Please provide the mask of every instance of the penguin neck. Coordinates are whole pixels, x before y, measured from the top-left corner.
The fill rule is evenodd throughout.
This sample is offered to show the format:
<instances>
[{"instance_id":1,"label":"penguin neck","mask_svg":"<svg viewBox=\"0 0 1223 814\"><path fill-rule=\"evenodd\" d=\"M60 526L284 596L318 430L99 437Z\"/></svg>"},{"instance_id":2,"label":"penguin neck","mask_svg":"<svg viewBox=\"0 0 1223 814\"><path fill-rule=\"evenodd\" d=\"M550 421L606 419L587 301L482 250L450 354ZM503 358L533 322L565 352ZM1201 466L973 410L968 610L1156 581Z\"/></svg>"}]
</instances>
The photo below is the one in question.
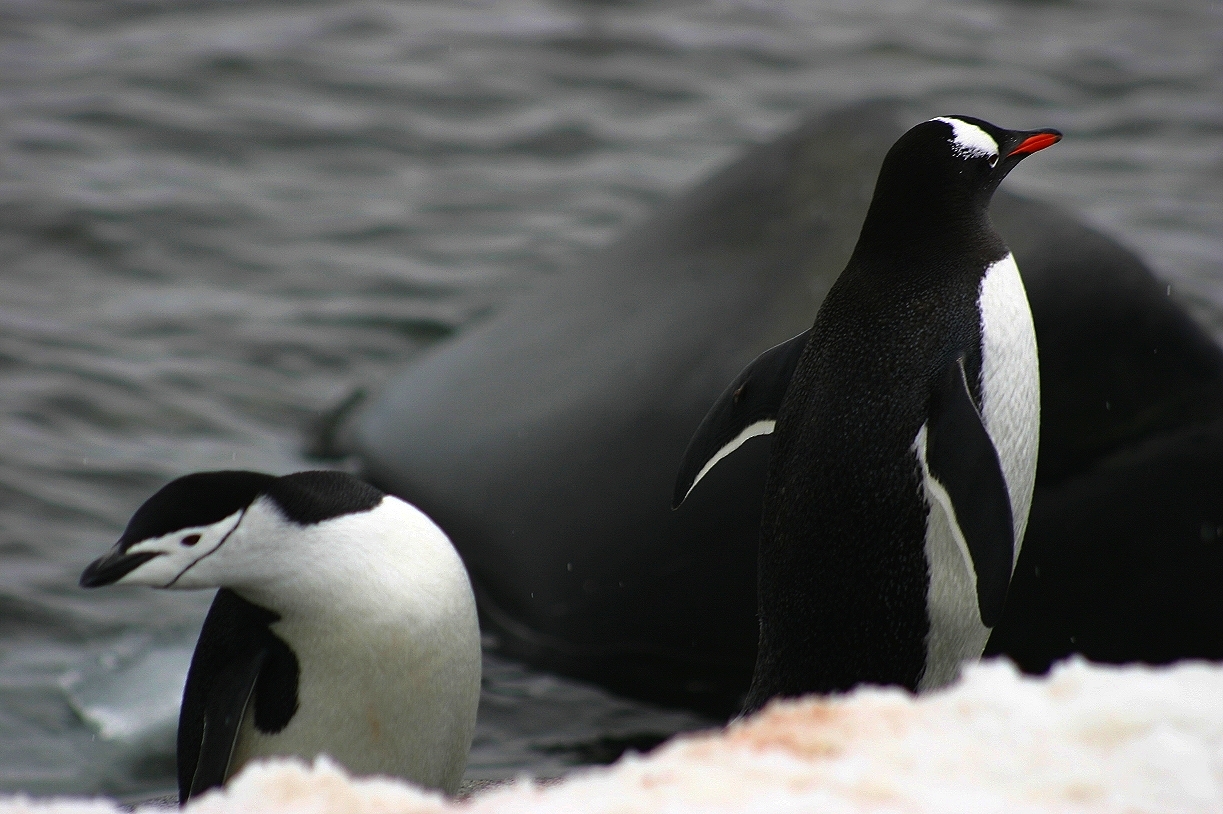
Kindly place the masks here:
<instances>
[{"instance_id":1,"label":"penguin neck","mask_svg":"<svg viewBox=\"0 0 1223 814\"><path fill-rule=\"evenodd\" d=\"M853 261L883 269L903 270L908 264L899 261L914 257L928 258L961 257L984 244L989 247L988 255L996 259L1006 252L988 216L988 197L984 200L953 193L933 194L927 191L885 189L872 200L853 254Z\"/></svg>"},{"instance_id":2,"label":"penguin neck","mask_svg":"<svg viewBox=\"0 0 1223 814\"><path fill-rule=\"evenodd\" d=\"M341 629L354 625L403 627L406 622L428 628L449 617L471 592L460 560L441 532L422 514L404 502L389 498L372 511L343 516L304 527L291 527L279 518L248 518L251 524L242 530L249 537L274 535L278 541L267 555L267 567L251 566L246 573L227 581L226 585L247 600L279 614L288 626L311 625ZM283 560L292 559L291 568Z\"/></svg>"}]
</instances>

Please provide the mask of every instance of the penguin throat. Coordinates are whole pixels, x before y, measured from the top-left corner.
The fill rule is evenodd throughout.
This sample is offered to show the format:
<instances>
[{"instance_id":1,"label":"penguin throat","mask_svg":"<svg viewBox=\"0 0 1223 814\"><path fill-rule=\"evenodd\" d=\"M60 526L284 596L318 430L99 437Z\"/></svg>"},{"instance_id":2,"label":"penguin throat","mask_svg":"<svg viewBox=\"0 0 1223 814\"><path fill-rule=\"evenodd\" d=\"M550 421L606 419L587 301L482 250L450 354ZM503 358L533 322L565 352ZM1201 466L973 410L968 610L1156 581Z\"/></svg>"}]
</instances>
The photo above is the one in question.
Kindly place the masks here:
<instances>
[{"instance_id":1,"label":"penguin throat","mask_svg":"<svg viewBox=\"0 0 1223 814\"><path fill-rule=\"evenodd\" d=\"M982 235L995 234L987 213L987 201L968 200L952 195L913 194L904 196L890 195L877 195L866 216L854 254L861 258L874 256L889 258L918 255L925 256L961 252L980 241Z\"/></svg>"},{"instance_id":2,"label":"penguin throat","mask_svg":"<svg viewBox=\"0 0 1223 814\"><path fill-rule=\"evenodd\" d=\"M965 255L976 256L984 252L983 259L997 259L1005 255L1005 247L987 219L983 221L964 216L961 212L958 217L949 215L947 219L915 218L900 225L885 227L865 225L853 254L853 262L875 268L907 273L913 269L915 259L923 265L946 265L940 259L950 262Z\"/></svg>"}]
</instances>

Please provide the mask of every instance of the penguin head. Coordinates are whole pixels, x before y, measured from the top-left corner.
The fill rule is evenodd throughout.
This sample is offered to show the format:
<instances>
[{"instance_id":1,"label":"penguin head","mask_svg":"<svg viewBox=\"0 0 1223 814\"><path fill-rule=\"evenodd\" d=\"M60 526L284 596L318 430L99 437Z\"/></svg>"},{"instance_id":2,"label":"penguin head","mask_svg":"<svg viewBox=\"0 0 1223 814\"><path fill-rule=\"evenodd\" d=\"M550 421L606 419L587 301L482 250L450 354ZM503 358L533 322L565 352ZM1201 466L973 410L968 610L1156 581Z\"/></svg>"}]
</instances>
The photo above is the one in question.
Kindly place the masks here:
<instances>
[{"instance_id":1,"label":"penguin head","mask_svg":"<svg viewBox=\"0 0 1223 814\"><path fill-rule=\"evenodd\" d=\"M877 182L868 220L891 231L929 230L929 224L935 221L952 224L984 216L993 193L1004 178L1022 159L1059 141L1062 133L1052 129L1030 130L1007 130L980 119L961 114L935 118L914 126L896 142L885 157Z\"/></svg>"},{"instance_id":2,"label":"penguin head","mask_svg":"<svg viewBox=\"0 0 1223 814\"><path fill-rule=\"evenodd\" d=\"M140 506L112 550L86 567L79 581L86 589L111 584L134 584L165 588L193 589L237 586L245 582L259 582L280 571L285 558L294 556L292 537L304 527L338 516L371 510L380 504L385 494L349 475L338 472L303 472L280 477L249 471L221 471L190 474L169 483Z\"/></svg>"},{"instance_id":3,"label":"penguin head","mask_svg":"<svg viewBox=\"0 0 1223 814\"><path fill-rule=\"evenodd\" d=\"M1006 130L978 118L960 115L936 117L912 129L909 133L919 133L922 141L932 137L936 144L933 154L944 160L940 162L951 171L943 176L959 180L979 195L984 193L986 202L1001 181L1023 158L1060 141L1062 133L1051 129L1023 131ZM926 130L934 131L927 136Z\"/></svg>"}]
</instances>

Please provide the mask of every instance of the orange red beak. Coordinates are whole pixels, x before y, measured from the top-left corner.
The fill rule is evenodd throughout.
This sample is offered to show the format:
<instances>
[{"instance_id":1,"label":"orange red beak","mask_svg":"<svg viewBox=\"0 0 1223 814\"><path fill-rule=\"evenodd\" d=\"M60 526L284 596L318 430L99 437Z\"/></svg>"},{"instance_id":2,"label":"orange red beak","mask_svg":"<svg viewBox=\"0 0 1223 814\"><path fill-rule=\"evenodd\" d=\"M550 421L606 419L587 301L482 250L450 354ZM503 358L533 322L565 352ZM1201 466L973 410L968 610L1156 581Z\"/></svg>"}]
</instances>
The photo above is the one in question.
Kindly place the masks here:
<instances>
[{"instance_id":1,"label":"orange red beak","mask_svg":"<svg viewBox=\"0 0 1223 814\"><path fill-rule=\"evenodd\" d=\"M1062 136L1060 132L1054 131L1046 131L1030 136L1020 143L1015 149L1010 152L1010 155L1020 155L1033 153L1043 149L1056 143L1061 140Z\"/></svg>"}]
</instances>

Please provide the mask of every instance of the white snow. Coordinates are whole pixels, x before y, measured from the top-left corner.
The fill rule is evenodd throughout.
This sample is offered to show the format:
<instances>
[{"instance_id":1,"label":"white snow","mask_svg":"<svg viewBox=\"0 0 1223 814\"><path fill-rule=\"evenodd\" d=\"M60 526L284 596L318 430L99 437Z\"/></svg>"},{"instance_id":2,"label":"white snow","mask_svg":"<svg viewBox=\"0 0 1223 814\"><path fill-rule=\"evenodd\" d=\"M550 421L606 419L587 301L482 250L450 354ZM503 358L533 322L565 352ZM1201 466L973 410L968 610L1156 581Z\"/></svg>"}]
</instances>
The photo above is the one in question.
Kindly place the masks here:
<instances>
[{"instance_id":1,"label":"white snow","mask_svg":"<svg viewBox=\"0 0 1223 814\"><path fill-rule=\"evenodd\" d=\"M419 814L694 812L1006 812L1223 812L1223 666L1187 663L1170 668L1108 668L1072 660L1045 679L1024 678L1006 661L968 666L961 682L917 699L899 690L863 689L836 699L775 703L756 716L721 731L680 737L646 757L629 756L611 767L585 770L556 785L540 788L527 781L484 792L461 804L390 779L352 779L325 759L311 767L287 761L251 765L223 791L208 794L187 807L186 814L320 814L330 812ZM116 814L121 810L111 802L0 800L2 814Z\"/></svg>"}]
</instances>

